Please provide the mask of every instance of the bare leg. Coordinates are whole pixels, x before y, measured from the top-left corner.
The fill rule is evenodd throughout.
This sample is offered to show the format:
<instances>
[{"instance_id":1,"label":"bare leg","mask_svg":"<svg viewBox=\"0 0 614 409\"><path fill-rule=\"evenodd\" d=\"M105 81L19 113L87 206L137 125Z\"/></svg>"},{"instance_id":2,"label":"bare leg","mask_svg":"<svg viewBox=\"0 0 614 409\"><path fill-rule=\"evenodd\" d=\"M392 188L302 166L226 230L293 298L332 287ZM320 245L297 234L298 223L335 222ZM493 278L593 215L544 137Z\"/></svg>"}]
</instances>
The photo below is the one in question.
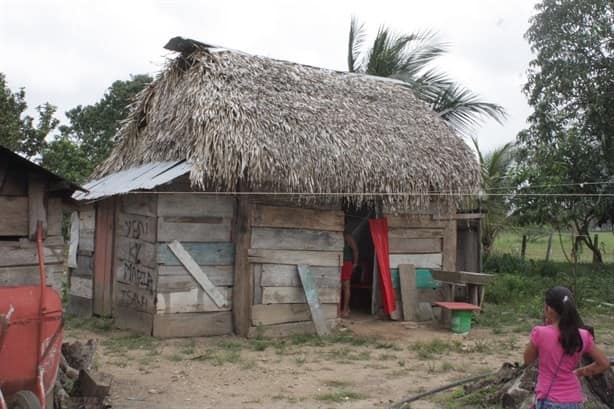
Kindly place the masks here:
<instances>
[{"instance_id":1,"label":"bare leg","mask_svg":"<svg viewBox=\"0 0 614 409\"><path fill-rule=\"evenodd\" d=\"M350 296L350 280L346 280L342 282L343 298L343 306L341 314L342 317L345 318L349 317L349 312L350 312L349 308Z\"/></svg>"}]
</instances>

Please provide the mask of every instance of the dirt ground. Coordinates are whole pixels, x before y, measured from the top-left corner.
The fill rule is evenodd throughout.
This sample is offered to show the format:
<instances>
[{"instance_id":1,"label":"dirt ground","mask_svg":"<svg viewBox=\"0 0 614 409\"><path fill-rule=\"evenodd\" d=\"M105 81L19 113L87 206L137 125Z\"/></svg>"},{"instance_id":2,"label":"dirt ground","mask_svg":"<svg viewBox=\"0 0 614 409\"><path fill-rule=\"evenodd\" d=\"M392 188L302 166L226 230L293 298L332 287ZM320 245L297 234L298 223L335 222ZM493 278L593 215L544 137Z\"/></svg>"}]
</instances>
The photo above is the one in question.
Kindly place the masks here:
<instances>
[{"instance_id":1,"label":"dirt ground","mask_svg":"<svg viewBox=\"0 0 614 409\"><path fill-rule=\"evenodd\" d=\"M237 337L223 337L159 340L118 331L94 331L82 329L68 329L66 340L98 339L98 351L94 362L96 369L114 376L111 399L114 408L166 409L171 408L384 408L408 395L424 391L464 378L497 370L503 362L520 362L528 332L474 328L465 336L454 334L435 323L416 323L382 321L354 314L350 319L341 320L337 335L322 341L314 337L293 337L282 340L247 340ZM446 407L446 394L440 394L412 404L412 408L428 409ZM614 352L614 328L603 330L600 345L610 354Z\"/></svg>"}]
</instances>

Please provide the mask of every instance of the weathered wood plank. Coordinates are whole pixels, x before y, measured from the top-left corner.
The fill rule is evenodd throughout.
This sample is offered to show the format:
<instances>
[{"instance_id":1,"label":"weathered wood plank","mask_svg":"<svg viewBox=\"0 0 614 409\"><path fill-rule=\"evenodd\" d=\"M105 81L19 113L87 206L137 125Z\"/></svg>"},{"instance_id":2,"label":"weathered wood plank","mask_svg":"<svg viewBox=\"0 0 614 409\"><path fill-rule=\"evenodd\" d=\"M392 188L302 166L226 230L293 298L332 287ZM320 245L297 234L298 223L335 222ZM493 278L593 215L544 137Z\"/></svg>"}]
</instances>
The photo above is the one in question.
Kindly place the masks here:
<instances>
[{"instance_id":1,"label":"weathered wood plank","mask_svg":"<svg viewBox=\"0 0 614 409\"><path fill-rule=\"evenodd\" d=\"M445 228L447 224L447 221L437 220L433 220L433 215L401 215L397 216L386 216L389 228Z\"/></svg>"},{"instance_id":2,"label":"weathered wood plank","mask_svg":"<svg viewBox=\"0 0 614 409\"><path fill-rule=\"evenodd\" d=\"M47 233L48 236L62 236L63 212L63 203L61 198L50 198L47 203L48 228Z\"/></svg>"},{"instance_id":3,"label":"weathered wood plank","mask_svg":"<svg viewBox=\"0 0 614 409\"><path fill-rule=\"evenodd\" d=\"M160 338L214 336L231 334L233 330L232 317L231 312L217 312L213 313L192 313L170 314L158 314L154 316L153 335Z\"/></svg>"},{"instance_id":4,"label":"weathered wood plank","mask_svg":"<svg viewBox=\"0 0 614 409\"><path fill-rule=\"evenodd\" d=\"M253 214L253 208L248 198L244 195L240 195L237 200L234 231L234 235L237 255L234 261L234 277L232 318L235 333L241 336L247 336L250 325L250 313L253 302L253 273L252 268L248 261L248 252L251 240L252 227L250 222ZM248 190L243 181L239 185L239 191L243 191Z\"/></svg>"},{"instance_id":5,"label":"weathered wood plank","mask_svg":"<svg viewBox=\"0 0 614 409\"><path fill-rule=\"evenodd\" d=\"M311 319L311 314L307 304L254 304L252 308L252 323L254 326L263 325L271 325L292 322L307 321ZM321 304L323 315L326 320L335 319L337 316L338 305L334 304Z\"/></svg>"},{"instance_id":6,"label":"weathered wood plank","mask_svg":"<svg viewBox=\"0 0 614 409\"><path fill-rule=\"evenodd\" d=\"M28 197L12 196L0 196L0 208L1 212L0 221L0 235L7 236L27 236L29 231L28 216Z\"/></svg>"},{"instance_id":7,"label":"weathered wood plank","mask_svg":"<svg viewBox=\"0 0 614 409\"><path fill-rule=\"evenodd\" d=\"M159 195L158 200L158 216L187 216L194 217L203 216L233 218L234 210L234 199L231 197L217 197L200 194L179 193L175 194L167 194Z\"/></svg>"},{"instance_id":8,"label":"weathered wood plank","mask_svg":"<svg viewBox=\"0 0 614 409\"><path fill-rule=\"evenodd\" d=\"M5 246L0 254L0 266L25 266L38 264L38 254L36 248L21 248L17 246L11 247ZM63 263L63 255L61 251L45 246L43 252L46 264L52 264Z\"/></svg>"},{"instance_id":9,"label":"weathered wood plank","mask_svg":"<svg viewBox=\"0 0 614 409\"><path fill-rule=\"evenodd\" d=\"M299 264L298 267L299 274L306 299L310 309L312 321L314 322L318 336L325 336L330 334L329 330L326 325L323 312L322 312L318 289L316 287L308 265Z\"/></svg>"},{"instance_id":10,"label":"weathered wood plank","mask_svg":"<svg viewBox=\"0 0 614 409\"><path fill-rule=\"evenodd\" d=\"M263 287L262 292L262 300L263 304L284 303L307 303L306 298L302 288L296 287ZM319 290L320 303L338 303L340 299L339 289L323 288Z\"/></svg>"},{"instance_id":11,"label":"weathered wood plank","mask_svg":"<svg viewBox=\"0 0 614 409\"><path fill-rule=\"evenodd\" d=\"M342 250L344 245L342 233L338 232L297 229L274 228L258 227L252 229L251 248L266 249L295 250L312 250L327 251Z\"/></svg>"},{"instance_id":12,"label":"weathered wood plank","mask_svg":"<svg viewBox=\"0 0 614 409\"><path fill-rule=\"evenodd\" d=\"M450 220L446 222L445 235L443 241L443 251L442 270L453 271L456 269L457 234L457 224L456 220Z\"/></svg>"},{"instance_id":13,"label":"weathered wood plank","mask_svg":"<svg viewBox=\"0 0 614 409\"><path fill-rule=\"evenodd\" d=\"M227 242L231 241L231 219L228 218L202 217L203 222L194 222L172 221L175 220L182 220L182 218L176 217L160 217L158 220L158 241L165 242L173 240L177 240L183 242ZM186 219L199 219L197 218L190 218L186 217Z\"/></svg>"},{"instance_id":14,"label":"weathered wood plank","mask_svg":"<svg viewBox=\"0 0 614 409\"><path fill-rule=\"evenodd\" d=\"M29 236L31 240L35 240L36 236L37 226L39 220L42 224L43 237L46 237L48 227L47 212L45 203L47 180L39 175L32 173L28 174L28 207L29 229Z\"/></svg>"},{"instance_id":15,"label":"weathered wood plank","mask_svg":"<svg viewBox=\"0 0 614 409\"><path fill-rule=\"evenodd\" d=\"M67 313L74 316L87 318L92 316L93 308L93 300L90 298L86 298L75 296L68 294L68 300Z\"/></svg>"},{"instance_id":16,"label":"weathered wood plank","mask_svg":"<svg viewBox=\"0 0 614 409\"><path fill-rule=\"evenodd\" d=\"M182 245L198 265L232 265L234 262L234 243L203 243L183 242ZM158 263L168 265L181 265L180 261L178 260L165 243L158 243Z\"/></svg>"},{"instance_id":17,"label":"weathered wood plank","mask_svg":"<svg viewBox=\"0 0 614 409\"><path fill-rule=\"evenodd\" d=\"M77 258L77 267L75 273L80 276L93 276L93 256L87 256L79 254Z\"/></svg>"},{"instance_id":18,"label":"weathered wood plank","mask_svg":"<svg viewBox=\"0 0 614 409\"><path fill-rule=\"evenodd\" d=\"M249 258L249 262L253 263L272 264L307 264L317 266L339 267L341 264L342 256L342 252L306 251L280 250L256 249L249 249L248 254Z\"/></svg>"},{"instance_id":19,"label":"weathered wood plank","mask_svg":"<svg viewBox=\"0 0 614 409\"><path fill-rule=\"evenodd\" d=\"M95 236L94 230L90 230L80 229L79 236L79 248L78 246L79 251L87 251L92 252L94 251L95 243L94 234Z\"/></svg>"},{"instance_id":20,"label":"weathered wood plank","mask_svg":"<svg viewBox=\"0 0 614 409\"><path fill-rule=\"evenodd\" d=\"M79 208L80 226L85 229L95 230L95 209L94 204L89 204L88 205L84 205Z\"/></svg>"},{"instance_id":21,"label":"weathered wood plank","mask_svg":"<svg viewBox=\"0 0 614 409\"><path fill-rule=\"evenodd\" d=\"M252 264L253 268L253 303L254 305L262 303L262 264Z\"/></svg>"},{"instance_id":22,"label":"weathered wood plank","mask_svg":"<svg viewBox=\"0 0 614 409\"><path fill-rule=\"evenodd\" d=\"M217 287L216 290L219 294L222 306L218 306L211 298L208 294L200 289L195 289L185 292L157 293L156 309L158 313L175 313L198 312L225 311L230 311L232 308L232 287Z\"/></svg>"},{"instance_id":23,"label":"weathered wood plank","mask_svg":"<svg viewBox=\"0 0 614 409\"><path fill-rule=\"evenodd\" d=\"M389 239L398 238L409 239L413 238L418 239L439 238L443 238L444 234L444 229L438 228L389 228Z\"/></svg>"},{"instance_id":24,"label":"weathered wood plank","mask_svg":"<svg viewBox=\"0 0 614 409\"><path fill-rule=\"evenodd\" d=\"M160 265L158 268L158 291L163 292L186 291L199 287L198 283L194 279L183 266L170 266ZM234 281L233 266L199 266L203 272L207 275L213 284L217 287L232 286Z\"/></svg>"},{"instance_id":25,"label":"weathered wood plank","mask_svg":"<svg viewBox=\"0 0 614 409\"><path fill-rule=\"evenodd\" d=\"M314 325L312 321L301 321L303 322L283 323L285 324L270 325L254 327L250 327L247 335L249 339L261 336L265 337L278 338L286 337L296 335L308 335L316 333ZM337 319L327 320L327 326L332 329L337 325Z\"/></svg>"},{"instance_id":26,"label":"weathered wood plank","mask_svg":"<svg viewBox=\"0 0 614 409\"><path fill-rule=\"evenodd\" d=\"M336 231L342 232L344 227L344 214L340 212L315 210L295 207L287 207L265 206L258 205L254 207L254 212L251 225L261 227L294 228L304 229Z\"/></svg>"},{"instance_id":27,"label":"weathered wood plank","mask_svg":"<svg viewBox=\"0 0 614 409\"><path fill-rule=\"evenodd\" d=\"M416 268L428 268L441 269L442 261L442 253L436 253L432 254L390 254L390 268L397 268L401 264L412 264L416 266Z\"/></svg>"},{"instance_id":28,"label":"weathered wood plank","mask_svg":"<svg viewBox=\"0 0 614 409\"><path fill-rule=\"evenodd\" d=\"M120 196L120 212L145 216L157 216L157 205L158 195L150 193L143 193L141 194L129 194Z\"/></svg>"},{"instance_id":29,"label":"weathered wood plank","mask_svg":"<svg viewBox=\"0 0 614 409\"><path fill-rule=\"evenodd\" d=\"M119 236L117 248L119 259L125 261L144 266L155 268L156 264L156 249L157 245L152 243L141 240L128 238Z\"/></svg>"},{"instance_id":30,"label":"weathered wood plank","mask_svg":"<svg viewBox=\"0 0 614 409\"><path fill-rule=\"evenodd\" d=\"M403 320L408 321L416 321L416 312L418 304L418 296L415 267L413 265L401 264L399 268L400 290L403 315Z\"/></svg>"},{"instance_id":31,"label":"weathered wood plank","mask_svg":"<svg viewBox=\"0 0 614 409\"><path fill-rule=\"evenodd\" d=\"M227 302L222 295L211 282L206 274L201 270L199 266L190 255L178 241L174 240L168 244L169 248L180 261L190 274L198 283L201 288L206 292L219 308L223 308L227 306Z\"/></svg>"},{"instance_id":32,"label":"weathered wood plank","mask_svg":"<svg viewBox=\"0 0 614 409\"><path fill-rule=\"evenodd\" d=\"M149 242L156 242L156 225L157 219L154 217L138 215L120 212L119 215L118 226L119 236L134 239L138 239Z\"/></svg>"},{"instance_id":33,"label":"weathered wood plank","mask_svg":"<svg viewBox=\"0 0 614 409\"><path fill-rule=\"evenodd\" d=\"M114 306L114 325L121 329L125 329L146 335L152 335L154 315L150 313L139 311L133 309L120 306Z\"/></svg>"},{"instance_id":34,"label":"weathered wood plank","mask_svg":"<svg viewBox=\"0 0 614 409\"><path fill-rule=\"evenodd\" d=\"M297 287L301 285L300 279L296 265L272 264L262 264L262 274L261 285L266 286L273 287L277 286L282 287ZM313 277L318 288L340 288L340 267L311 267Z\"/></svg>"},{"instance_id":35,"label":"weathered wood plank","mask_svg":"<svg viewBox=\"0 0 614 409\"><path fill-rule=\"evenodd\" d=\"M116 271L117 271L115 279L118 282L135 287L140 289L147 290L152 292L156 290L157 286L156 279L156 272L155 268L150 267L140 264L134 263L124 260L119 260Z\"/></svg>"},{"instance_id":36,"label":"weathered wood plank","mask_svg":"<svg viewBox=\"0 0 614 409\"><path fill-rule=\"evenodd\" d=\"M114 288L114 307L121 307L138 311L151 313L155 312L156 307L154 294L150 291L137 288L131 285L129 285L116 281Z\"/></svg>"},{"instance_id":37,"label":"weathered wood plank","mask_svg":"<svg viewBox=\"0 0 614 409\"><path fill-rule=\"evenodd\" d=\"M410 254L433 253L438 253L442 251L442 238L424 238L420 239L408 238L389 238L389 253L394 254Z\"/></svg>"},{"instance_id":38,"label":"weathered wood plank","mask_svg":"<svg viewBox=\"0 0 614 409\"><path fill-rule=\"evenodd\" d=\"M71 219L70 230L70 239L68 252L67 259L67 266L71 268L77 268L77 255L79 244L79 227L80 221L79 217L78 212L75 211L71 213L70 221Z\"/></svg>"},{"instance_id":39,"label":"weathered wood plank","mask_svg":"<svg viewBox=\"0 0 614 409\"><path fill-rule=\"evenodd\" d=\"M432 270L431 272L435 280L458 283L463 284L471 284L484 285L489 283L493 280L494 276L492 274L476 273L472 272L452 271L446 271Z\"/></svg>"},{"instance_id":40,"label":"weathered wood plank","mask_svg":"<svg viewBox=\"0 0 614 409\"><path fill-rule=\"evenodd\" d=\"M93 298L93 284L92 279L75 276L72 276L70 282L70 287L68 291L70 295L76 296L84 298Z\"/></svg>"},{"instance_id":41,"label":"weathered wood plank","mask_svg":"<svg viewBox=\"0 0 614 409\"><path fill-rule=\"evenodd\" d=\"M37 265L13 267L0 267L0 286L36 285L40 284L40 273L38 263ZM62 264L45 264L46 280L51 284L53 280L53 276L60 275L62 274L64 269Z\"/></svg>"}]
</instances>

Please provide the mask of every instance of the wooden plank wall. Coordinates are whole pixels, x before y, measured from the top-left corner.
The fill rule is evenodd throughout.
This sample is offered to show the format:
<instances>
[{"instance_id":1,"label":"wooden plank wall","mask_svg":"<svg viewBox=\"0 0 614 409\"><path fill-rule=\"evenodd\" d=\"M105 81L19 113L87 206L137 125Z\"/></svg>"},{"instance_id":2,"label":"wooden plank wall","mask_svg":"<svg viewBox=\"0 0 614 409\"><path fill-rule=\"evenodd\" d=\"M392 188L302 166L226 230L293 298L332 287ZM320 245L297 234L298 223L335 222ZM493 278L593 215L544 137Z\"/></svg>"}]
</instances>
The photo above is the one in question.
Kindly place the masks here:
<instances>
[{"instance_id":1,"label":"wooden plank wall","mask_svg":"<svg viewBox=\"0 0 614 409\"><path fill-rule=\"evenodd\" d=\"M38 262L38 256L35 240L29 240L30 233L36 236L36 221L40 219L43 223L43 249L45 260L47 284L51 286L61 293L61 283L64 270L64 243L61 235L62 213L62 198L48 197L46 179L37 174L13 167L6 163L0 163L0 285L35 285L40 283L40 276Z\"/></svg>"},{"instance_id":2,"label":"wooden plank wall","mask_svg":"<svg viewBox=\"0 0 614 409\"><path fill-rule=\"evenodd\" d=\"M71 272L69 283L70 282L68 293L68 311L70 314L87 317L92 315L93 309L93 260L94 244L95 222L95 206L92 204L84 205L79 208L79 240L77 252L77 268Z\"/></svg>"},{"instance_id":3,"label":"wooden plank wall","mask_svg":"<svg viewBox=\"0 0 614 409\"><path fill-rule=\"evenodd\" d=\"M454 270L456 259L456 221L444 219L434 216L441 211L436 209L428 214L408 214L392 216L387 216L389 228L390 268L397 269L400 264L414 265L416 269L424 268L433 269L444 269L450 265ZM401 302L399 289L394 289L397 302L397 310L401 311ZM430 296L419 289L419 301L423 301ZM431 290L430 297L440 296Z\"/></svg>"},{"instance_id":4,"label":"wooden plank wall","mask_svg":"<svg viewBox=\"0 0 614 409\"><path fill-rule=\"evenodd\" d=\"M121 328L125 328L151 335L153 330L153 322L156 309L157 269L157 196L152 194L130 194L119 197L115 232L116 250L113 295L113 316L117 325Z\"/></svg>"},{"instance_id":5,"label":"wooden plank wall","mask_svg":"<svg viewBox=\"0 0 614 409\"><path fill-rule=\"evenodd\" d=\"M179 337L221 335L231 333L233 329L231 312L232 308L232 290L234 278L234 247L232 233L233 220L235 212L235 200L231 197L218 197L199 194L164 194L157 195L156 217L157 215L156 244L155 248L157 273L156 282L157 288L154 312L153 335L161 337ZM168 243L173 240L179 241L205 274L227 301L227 306L220 308L215 303L193 278L168 247Z\"/></svg>"},{"instance_id":6,"label":"wooden plank wall","mask_svg":"<svg viewBox=\"0 0 614 409\"><path fill-rule=\"evenodd\" d=\"M326 210L316 210L294 207L286 207L257 204L252 207L251 245L248 253L253 273L253 305L251 311L251 327L248 336L266 335L271 336L284 336L299 333L316 333L298 273L297 264L306 264L310 266L321 301L324 318L328 320L328 325L334 325L340 296L340 270L342 262L344 216L342 212Z\"/></svg>"}]
</instances>

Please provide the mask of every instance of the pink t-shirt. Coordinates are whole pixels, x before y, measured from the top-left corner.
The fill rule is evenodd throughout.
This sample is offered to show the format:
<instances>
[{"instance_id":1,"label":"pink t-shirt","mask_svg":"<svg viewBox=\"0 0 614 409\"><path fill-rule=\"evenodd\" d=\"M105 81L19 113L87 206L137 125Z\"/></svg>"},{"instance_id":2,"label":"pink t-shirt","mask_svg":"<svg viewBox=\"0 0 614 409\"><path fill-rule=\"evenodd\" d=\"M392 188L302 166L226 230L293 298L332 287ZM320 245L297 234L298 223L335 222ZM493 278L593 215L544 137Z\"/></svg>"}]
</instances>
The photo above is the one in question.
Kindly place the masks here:
<instances>
[{"instance_id":1,"label":"pink t-shirt","mask_svg":"<svg viewBox=\"0 0 614 409\"><path fill-rule=\"evenodd\" d=\"M530 341L537 348L539 357L539 373L536 388L536 395L537 399L545 398L552 383L552 387L547 397L549 401L564 403L584 402L580 380L572 373L578 366L582 355L593 348L595 342L589 332L583 329L579 330L583 343L582 350L572 355L565 354L559 340L559 328L550 326L535 326L531 332ZM553 383L552 379L560 362L560 366Z\"/></svg>"}]
</instances>

